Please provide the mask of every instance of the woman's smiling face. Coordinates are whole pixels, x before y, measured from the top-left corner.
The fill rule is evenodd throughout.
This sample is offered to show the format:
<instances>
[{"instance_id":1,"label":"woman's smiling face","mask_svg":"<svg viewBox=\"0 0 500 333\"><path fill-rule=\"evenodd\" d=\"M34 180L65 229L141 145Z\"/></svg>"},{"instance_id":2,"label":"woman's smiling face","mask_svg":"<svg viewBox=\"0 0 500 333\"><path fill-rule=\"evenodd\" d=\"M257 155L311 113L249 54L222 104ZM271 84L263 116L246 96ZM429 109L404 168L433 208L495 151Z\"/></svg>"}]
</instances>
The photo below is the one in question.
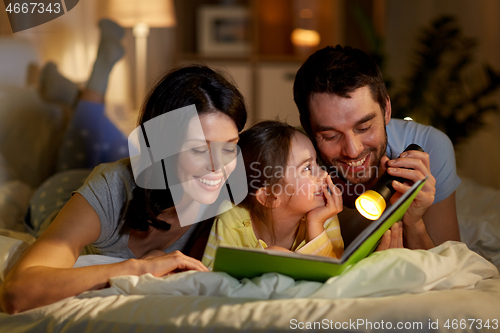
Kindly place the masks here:
<instances>
[{"instance_id":1,"label":"woman's smiling face","mask_svg":"<svg viewBox=\"0 0 500 333\"><path fill-rule=\"evenodd\" d=\"M222 112L217 111L199 115L198 118L193 118L189 123L185 140L180 151L177 167L177 173L184 192L183 201L189 199L205 204L211 204L215 202L225 181L234 170L236 166L238 131L237 127L233 120Z\"/></svg>"}]
</instances>

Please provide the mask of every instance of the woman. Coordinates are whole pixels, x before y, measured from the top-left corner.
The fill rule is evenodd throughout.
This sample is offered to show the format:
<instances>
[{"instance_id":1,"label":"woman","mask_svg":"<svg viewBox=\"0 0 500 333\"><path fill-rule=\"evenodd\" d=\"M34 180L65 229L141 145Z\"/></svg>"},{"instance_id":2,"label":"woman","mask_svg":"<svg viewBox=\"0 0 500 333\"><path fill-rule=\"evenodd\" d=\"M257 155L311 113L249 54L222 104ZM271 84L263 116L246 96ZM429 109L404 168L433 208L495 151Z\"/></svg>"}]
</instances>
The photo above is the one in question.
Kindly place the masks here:
<instances>
[{"instance_id":1,"label":"woman","mask_svg":"<svg viewBox=\"0 0 500 333\"><path fill-rule=\"evenodd\" d=\"M197 247L195 240L200 238L196 229L212 222L189 225L179 223L179 217L192 222L199 220L203 206L215 202L225 180L234 168L234 158L220 158L226 146L233 147L246 121L246 112L243 98L236 88L223 77L205 66L182 68L169 73L157 84L144 105L138 122L142 129L150 121L171 111L192 105L196 106L198 117L187 117L173 125L184 129L185 138L174 145L180 146L179 153L172 158L177 161L171 165L178 179L172 182L183 190L171 194L170 187L171 177L167 177L166 190L136 187L130 159L124 159L97 167L87 179L85 183L71 198L48 228L26 252L7 276L0 290L0 304L7 313L14 313L49 304L86 291L107 287L110 277L122 275L138 275L150 273L156 276L162 276L178 270L208 271L201 262L178 251L180 249L187 253L203 249L204 243ZM99 253L129 258L122 262L114 264L72 268L84 247L91 243ZM194 136L205 141L192 147L186 146ZM205 160L204 168L190 169L196 160ZM198 129L193 131L199 123L203 132L201 137ZM193 182L198 182L198 188L192 188ZM204 188L208 194L199 196ZM225 149L227 154L235 154L229 149ZM191 155L191 162L185 159Z\"/></svg>"}]
</instances>

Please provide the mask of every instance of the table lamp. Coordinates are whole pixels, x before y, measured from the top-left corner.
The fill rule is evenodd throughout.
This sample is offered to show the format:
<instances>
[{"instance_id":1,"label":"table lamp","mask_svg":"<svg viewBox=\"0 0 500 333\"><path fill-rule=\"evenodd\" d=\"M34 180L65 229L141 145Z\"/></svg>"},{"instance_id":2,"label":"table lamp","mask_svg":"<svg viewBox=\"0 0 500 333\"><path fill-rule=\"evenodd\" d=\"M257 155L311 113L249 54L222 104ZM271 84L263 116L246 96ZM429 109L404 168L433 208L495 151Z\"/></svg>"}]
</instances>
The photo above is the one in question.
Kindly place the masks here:
<instances>
[{"instance_id":1,"label":"table lamp","mask_svg":"<svg viewBox=\"0 0 500 333\"><path fill-rule=\"evenodd\" d=\"M392 181L396 180L400 182L404 182L403 178L396 177L392 176L386 172L380 178L372 189L366 191L356 199L355 204L357 210L362 216L370 220L377 220L383 213L387 205L387 203L395 192L395 190L392 186ZM424 152L422 148L416 144L410 144L404 151L416 150Z\"/></svg>"},{"instance_id":2,"label":"table lamp","mask_svg":"<svg viewBox=\"0 0 500 333\"><path fill-rule=\"evenodd\" d=\"M173 0L109 0L108 7L108 16L119 24L124 27L132 27L135 39L136 59L136 107L140 107L146 88L146 72L147 50L147 40L150 27L172 27L176 25L175 11L174 7Z\"/></svg>"},{"instance_id":3,"label":"table lamp","mask_svg":"<svg viewBox=\"0 0 500 333\"><path fill-rule=\"evenodd\" d=\"M319 44L321 40L321 36L317 30L319 13L319 5L318 0L293 0L294 24L294 28L290 37L295 50L298 54L305 55L309 55Z\"/></svg>"}]
</instances>

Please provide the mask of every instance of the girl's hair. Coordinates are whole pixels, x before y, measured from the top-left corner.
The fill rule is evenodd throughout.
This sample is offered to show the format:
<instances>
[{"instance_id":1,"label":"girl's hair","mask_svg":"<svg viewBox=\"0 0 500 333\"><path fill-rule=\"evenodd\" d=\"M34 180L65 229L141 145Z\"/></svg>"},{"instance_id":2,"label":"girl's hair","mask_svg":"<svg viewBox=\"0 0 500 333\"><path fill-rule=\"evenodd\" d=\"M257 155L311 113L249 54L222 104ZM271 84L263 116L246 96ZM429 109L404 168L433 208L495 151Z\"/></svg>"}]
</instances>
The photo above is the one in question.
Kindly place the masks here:
<instances>
[{"instance_id":1,"label":"girl's hair","mask_svg":"<svg viewBox=\"0 0 500 333\"><path fill-rule=\"evenodd\" d=\"M234 85L220 74L205 66L191 66L175 69L165 75L156 85L147 97L142 107L137 124L141 126L146 122L170 111L195 104L198 115L219 112L223 113L233 120L239 132L244 128L247 117L244 98ZM126 224L133 229L145 231L151 226L158 229L166 230L170 228L169 224L157 218L161 211L174 206L178 198L173 198L167 182L167 190L159 190L145 189L138 186L133 190L133 197L128 205L125 217ZM173 126L178 134L179 129L188 129L190 118L181 116L178 120L167 124L167 131L169 126ZM175 142L168 142L169 145L180 148L184 138L177 138Z\"/></svg>"},{"instance_id":2,"label":"girl's hair","mask_svg":"<svg viewBox=\"0 0 500 333\"><path fill-rule=\"evenodd\" d=\"M266 188L268 193L272 194L276 193L275 186L281 186L280 192L283 188L282 179L287 168L292 138L299 131L287 124L277 121L264 121L257 124L240 134L240 139L238 143L241 149L242 156L244 161L248 186L248 194L244 200L240 204L254 214L262 221L270 221L269 210L267 207L259 203L256 198L256 192L261 188ZM271 228L271 234L274 238L272 223L266 227ZM273 199L270 194L267 199Z\"/></svg>"}]
</instances>

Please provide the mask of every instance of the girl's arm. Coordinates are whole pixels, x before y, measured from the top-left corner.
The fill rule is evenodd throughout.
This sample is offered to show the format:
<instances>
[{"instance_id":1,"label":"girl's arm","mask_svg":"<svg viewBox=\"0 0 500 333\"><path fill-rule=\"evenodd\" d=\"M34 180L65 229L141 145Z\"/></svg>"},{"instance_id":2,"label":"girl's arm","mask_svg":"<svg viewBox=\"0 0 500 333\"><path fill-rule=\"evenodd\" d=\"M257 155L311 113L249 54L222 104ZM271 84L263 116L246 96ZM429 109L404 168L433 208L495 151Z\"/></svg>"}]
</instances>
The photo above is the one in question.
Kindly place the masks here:
<instances>
[{"instance_id":1,"label":"girl's arm","mask_svg":"<svg viewBox=\"0 0 500 333\"><path fill-rule=\"evenodd\" d=\"M338 258L343 254L343 242L340 231L337 215L343 208L341 191L334 185L329 176L326 176L327 183L323 188L323 192L325 196L326 200L325 206L317 208L309 212L306 217L306 244L297 250L297 252Z\"/></svg>"},{"instance_id":2,"label":"girl's arm","mask_svg":"<svg viewBox=\"0 0 500 333\"><path fill-rule=\"evenodd\" d=\"M203 271L208 271L200 262L177 251L165 256L143 260L131 259L114 264L72 268L84 246L97 240L101 230L100 221L96 212L80 194L76 193L67 203L47 230L28 248L26 252L9 273L0 288L0 304L6 313L15 313L50 304L65 298L77 295L85 291L100 289L106 287L111 277L123 275L141 275L149 272L156 276L162 276L176 269L185 270L193 269Z\"/></svg>"},{"instance_id":3,"label":"girl's arm","mask_svg":"<svg viewBox=\"0 0 500 333\"><path fill-rule=\"evenodd\" d=\"M324 225L326 221L341 212L343 208L342 194L339 188L336 187L329 176L326 177L327 184L323 185L323 192L326 199L326 203L325 206L314 209L307 214L306 219L307 228L306 237L306 242L311 241L325 231Z\"/></svg>"}]
</instances>

